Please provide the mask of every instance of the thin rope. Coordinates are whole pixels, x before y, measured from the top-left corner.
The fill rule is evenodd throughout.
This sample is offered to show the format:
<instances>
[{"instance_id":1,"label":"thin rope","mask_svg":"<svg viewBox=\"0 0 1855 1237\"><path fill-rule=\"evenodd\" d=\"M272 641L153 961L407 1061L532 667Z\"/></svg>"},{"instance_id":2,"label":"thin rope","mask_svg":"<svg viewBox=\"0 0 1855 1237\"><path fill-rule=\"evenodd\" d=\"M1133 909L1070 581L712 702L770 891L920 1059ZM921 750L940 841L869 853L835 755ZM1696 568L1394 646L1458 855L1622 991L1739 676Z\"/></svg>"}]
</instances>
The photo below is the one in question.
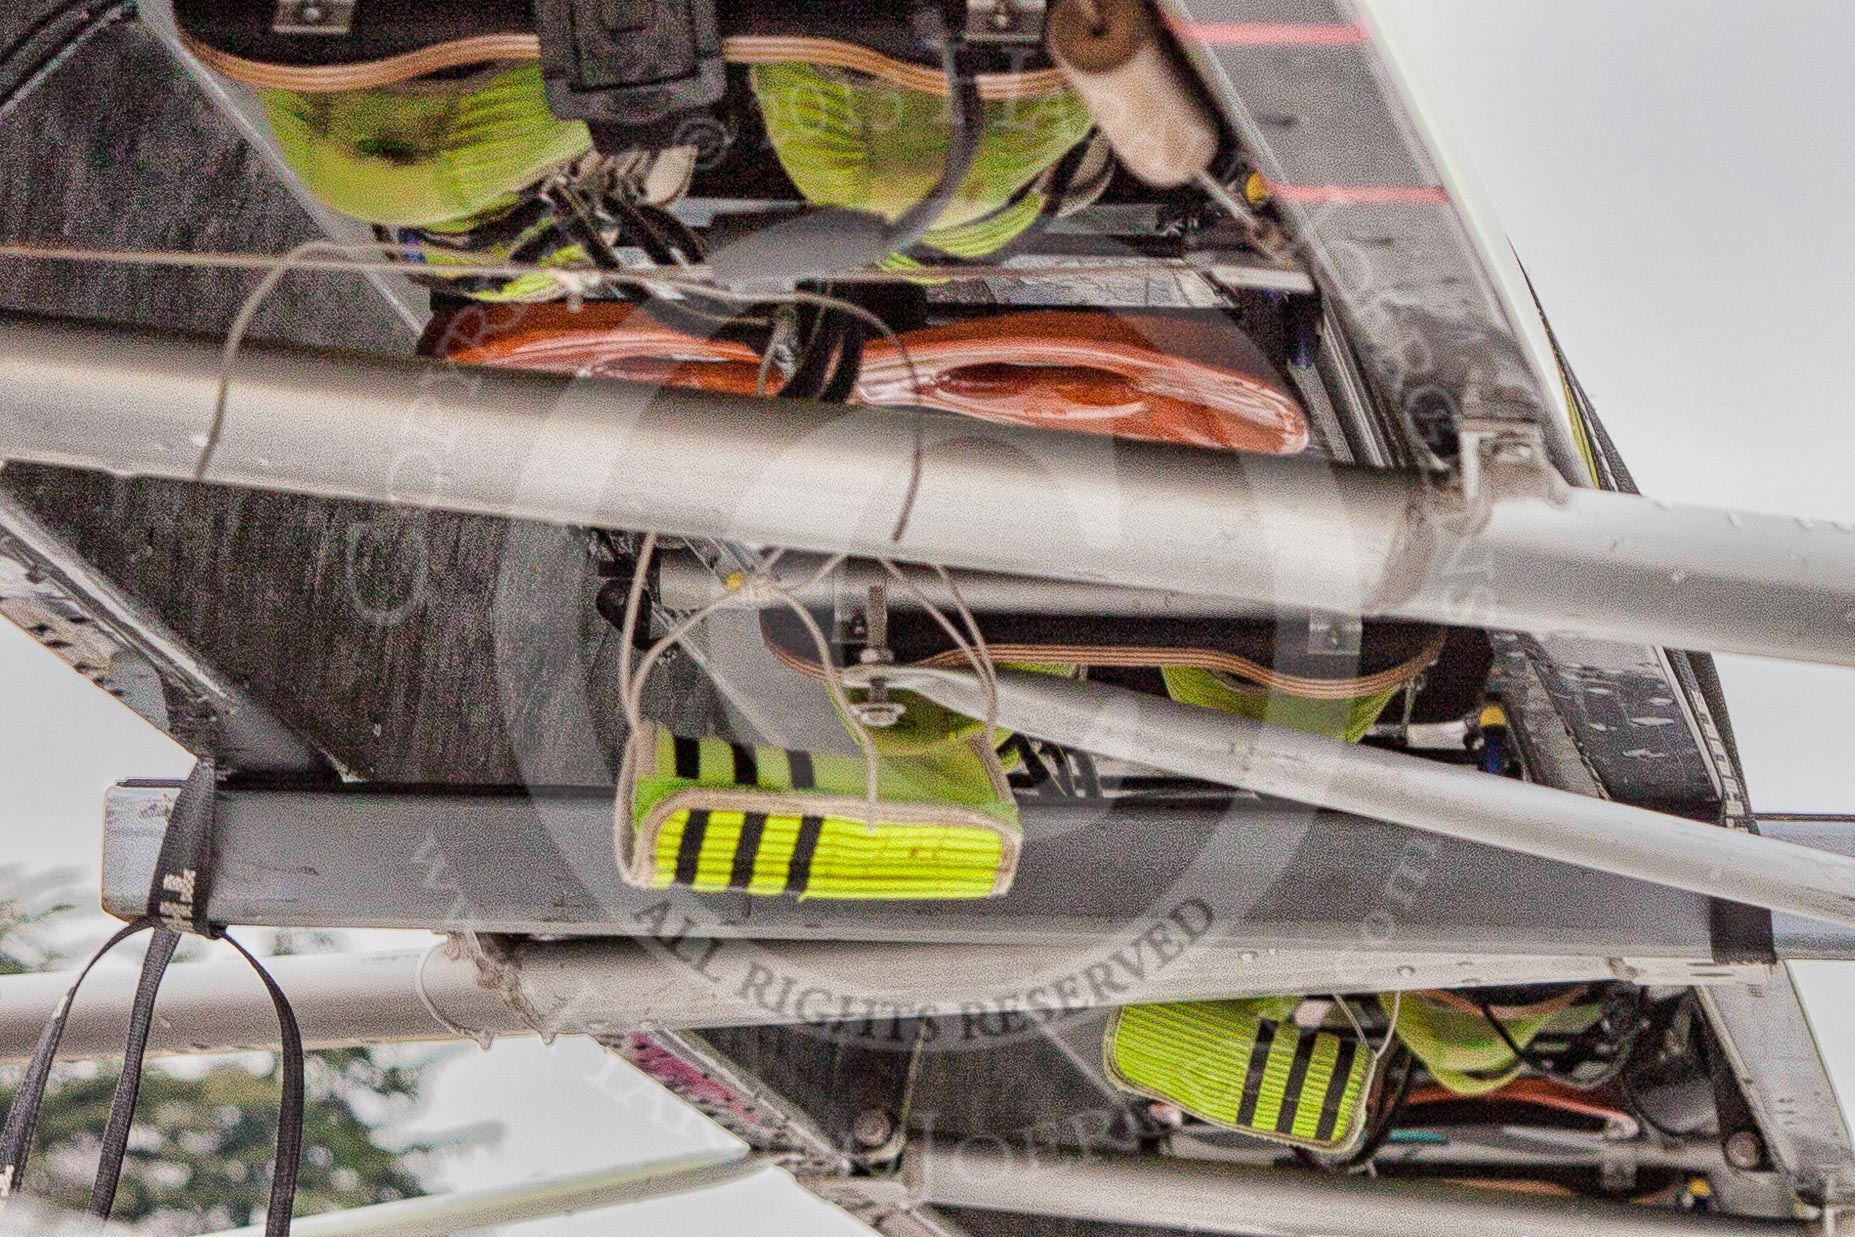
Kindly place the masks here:
<instances>
[{"instance_id":1,"label":"thin rope","mask_svg":"<svg viewBox=\"0 0 1855 1237\"><path fill-rule=\"evenodd\" d=\"M896 522L891 531L889 539L892 544L900 544L907 530L917 498L925 464L925 413L917 408L913 414L911 461L910 474ZM911 387L919 389L919 378L913 374L911 365Z\"/></svg>"},{"instance_id":2,"label":"thin rope","mask_svg":"<svg viewBox=\"0 0 1855 1237\"><path fill-rule=\"evenodd\" d=\"M1393 992L1392 1006L1384 1038L1375 1052L1372 1064L1375 1072L1395 1043L1395 1034L1400 1017L1403 992L1401 989ZM1336 1002L1355 1031L1362 1044L1370 1044L1370 1039L1347 999L1339 994L1333 994L1332 999Z\"/></svg>"},{"instance_id":3,"label":"thin rope","mask_svg":"<svg viewBox=\"0 0 1855 1237\"><path fill-rule=\"evenodd\" d=\"M0 257L28 260L72 261L141 266L164 266L267 271L288 255L217 251L207 252L95 249L14 244L0 245ZM491 263L426 266L385 258L370 260L331 258L296 261L292 269L406 274L409 269L434 278L511 277L540 274L557 274L579 268L545 267L526 264ZM397 252L405 248L402 244L356 242L347 249Z\"/></svg>"},{"instance_id":4,"label":"thin rope","mask_svg":"<svg viewBox=\"0 0 1855 1237\"><path fill-rule=\"evenodd\" d=\"M780 347L790 339L793 333L790 314L782 314L773 324L763 351L756 377L755 394L759 397L766 398L769 377Z\"/></svg>"},{"instance_id":5,"label":"thin rope","mask_svg":"<svg viewBox=\"0 0 1855 1237\"><path fill-rule=\"evenodd\" d=\"M435 943L422 955L415 971L415 992L426 1012L440 1025L457 1037L475 1042L485 1052L492 1047L495 1037L493 1032L486 1030L474 1030L461 1026L438 1008L428 993L426 981L427 966L434 953L449 946L450 940L442 939Z\"/></svg>"},{"instance_id":6,"label":"thin rope","mask_svg":"<svg viewBox=\"0 0 1855 1237\"><path fill-rule=\"evenodd\" d=\"M996 668L990 650L957 589L953 589L953 596L973 638L970 642L953 624L942 609L904 572L890 560L878 559L879 564L905 588L953 641L975 670L985 699L984 725L987 746L996 746L997 713L999 689ZM951 586L951 579L943 573L942 580Z\"/></svg>"},{"instance_id":7,"label":"thin rope","mask_svg":"<svg viewBox=\"0 0 1855 1237\"><path fill-rule=\"evenodd\" d=\"M553 277L569 274L607 278L627 284L657 284L698 291L724 291L744 301L777 301L789 294L773 293L736 294L711 279L700 265L676 270L668 268L635 268L637 272L517 263L468 263L428 265L383 256L378 259L320 259L296 262L294 269L362 273L412 274L435 279ZM1012 265L971 263L922 265L903 272L867 267L835 272L821 277L831 281L879 284L915 283L924 278L953 282L1000 278L1050 278L1125 275L1153 268L1156 262L1168 269L1197 270L1175 260L1130 258L1089 262ZM267 271L284 255L245 252L99 249L0 243L0 258L146 266L167 266ZM385 254L404 252L404 244L396 242L356 243L353 249L376 249Z\"/></svg>"},{"instance_id":8,"label":"thin rope","mask_svg":"<svg viewBox=\"0 0 1855 1237\"><path fill-rule=\"evenodd\" d=\"M713 613L734 601L737 593L749 595L756 586L775 596L784 591L769 574L784 553L781 548L752 573L742 573L741 582L690 614L649 647L633 671L621 666L621 704L628 724L635 730L643 724L642 699L647 677L669 646L680 640ZM629 647L633 643L640 615L643 584L656 549L658 535L649 532L641 543L638 561L621 626L621 636ZM798 588L809 589L848 557L840 554L824 564Z\"/></svg>"},{"instance_id":9,"label":"thin rope","mask_svg":"<svg viewBox=\"0 0 1855 1237\"><path fill-rule=\"evenodd\" d=\"M973 612L966 601L953 576L943 564L935 563L930 566L946 588L976 647L986 654L986 661L993 683L997 682L996 667L989 653L984 635Z\"/></svg>"},{"instance_id":10,"label":"thin rope","mask_svg":"<svg viewBox=\"0 0 1855 1237\"><path fill-rule=\"evenodd\" d=\"M312 240L299 245L280 258L246 296L231 324L221 353L212 418L192 479L203 483L223 433L233 367L249 327L264 303L286 275L297 268L297 261L316 253L338 253L379 247L371 244L346 245L326 240Z\"/></svg>"},{"instance_id":11,"label":"thin rope","mask_svg":"<svg viewBox=\"0 0 1855 1237\"><path fill-rule=\"evenodd\" d=\"M632 656L648 565L655 551L657 536L656 532L648 532L643 539L629 590L620 633L621 639L619 682L621 708L626 709L627 724L634 733L637 728L629 711L632 681Z\"/></svg>"},{"instance_id":12,"label":"thin rope","mask_svg":"<svg viewBox=\"0 0 1855 1237\"><path fill-rule=\"evenodd\" d=\"M943 565L936 563L931 565L952 599L984 666L983 674L991 680L987 698L987 714L985 720L985 734L988 747L995 746L998 685L998 675L996 663L978 622L952 575Z\"/></svg>"},{"instance_id":13,"label":"thin rope","mask_svg":"<svg viewBox=\"0 0 1855 1237\"><path fill-rule=\"evenodd\" d=\"M737 595L753 598L774 597L793 610L811 639L820 658L827 690L858 744L864 759L866 827L874 830L879 803L880 758L871 730L857 717L841 673L831 656L829 642L814 618L794 594L808 590L841 565L849 557L843 553L830 557L794 589L781 585L773 572L785 550L777 550L752 572L728 579L728 591L688 615L648 647L633 670L628 664L640 614L643 582L658 543L654 532L642 541L621 627L622 655L620 678L621 707L632 735L643 729L642 697L650 675L665 652L717 611L735 601ZM632 745L628 740L621 764L620 785L629 784Z\"/></svg>"}]
</instances>

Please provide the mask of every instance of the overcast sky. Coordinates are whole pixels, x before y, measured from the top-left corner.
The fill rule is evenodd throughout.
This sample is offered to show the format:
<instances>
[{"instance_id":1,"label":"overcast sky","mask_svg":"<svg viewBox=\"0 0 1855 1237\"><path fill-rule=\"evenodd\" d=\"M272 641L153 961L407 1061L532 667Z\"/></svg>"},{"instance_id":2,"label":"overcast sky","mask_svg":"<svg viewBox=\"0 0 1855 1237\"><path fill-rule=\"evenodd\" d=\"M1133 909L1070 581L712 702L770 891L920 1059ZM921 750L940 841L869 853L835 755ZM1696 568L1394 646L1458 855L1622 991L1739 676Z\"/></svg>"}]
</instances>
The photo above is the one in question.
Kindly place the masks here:
<instances>
[{"instance_id":1,"label":"overcast sky","mask_svg":"<svg viewBox=\"0 0 1855 1237\"><path fill-rule=\"evenodd\" d=\"M1855 41L1855 6L1833 0L1748 4L1738 0L1402 0L1396 5L1577 370L1645 492L1665 499L1855 522L1855 424L1844 385L1855 325L1855 79L1846 62ZM10 627L0 622L0 785L5 787L1 862L72 866L93 887L102 789L122 776L180 775L186 756ZM584 1044L513 1044L452 1056L423 1127L440 1128L495 1118L509 1126L501 1150L450 1163L434 1185L480 1184L670 1153L721 1137L658 1103ZM1854 812L1855 673L1728 659L1721 666L1757 810ZM655 1204L625 1217L624 1231L819 1234L839 1225L797 1188L757 1180L696 1204ZM1805 977L1808 1003L1849 1096L1855 1094L1855 1000L1845 967L1812 966ZM512 1228L521 1237L581 1237L620 1230L610 1214Z\"/></svg>"}]
</instances>

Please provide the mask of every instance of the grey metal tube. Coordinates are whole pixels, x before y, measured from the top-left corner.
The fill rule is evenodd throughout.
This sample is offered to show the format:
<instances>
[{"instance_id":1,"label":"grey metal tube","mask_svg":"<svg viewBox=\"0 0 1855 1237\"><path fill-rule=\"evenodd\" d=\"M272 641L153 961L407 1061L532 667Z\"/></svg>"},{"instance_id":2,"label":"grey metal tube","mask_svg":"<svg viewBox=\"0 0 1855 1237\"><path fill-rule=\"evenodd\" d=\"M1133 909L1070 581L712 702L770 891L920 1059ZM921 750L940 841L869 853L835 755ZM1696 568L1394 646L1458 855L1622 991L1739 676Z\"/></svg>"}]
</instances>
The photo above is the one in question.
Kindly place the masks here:
<instances>
[{"instance_id":1,"label":"grey metal tube","mask_svg":"<svg viewBox=\"0 0 1855 1237\"><path fill-rule=\"evenodd\" d=\"M1722 1176L1732 1172L1716 1139L1703 1137L1677 1144L1666 1144L1643 1139L1622 1143L1595 1136L1584 1139L1559 1139L1555 1130L1540 1136L1506 1126L1449 1126L1447 1143L1397 1142L1374 1157L1378 1165L1450 1165L1458 1167L1523 1166L1536 1171L1548 1167L1598 1167L1621 1158L1640 1168L1663 1168ZM1167 1142L1170 1155L1197 1162L1263 1168L1281 1159L1280 1146L1250 1139L1214 1142L1174 1133Z\"/></svg>"},{"instance_id":2,"label":"grey metal tube","mask_svg":"<svg viewBox=\"0 0 1855 1237\"><path fill-rule=\"evenodd\" d=\"M1377 923L1394 906L1399 949L1472 956L1657 957L1704 962L1712 958L1711 904L1702 896L1279 801L1201 800L1173 804L1028 798L1018 806L1026 843L1011 890L998 898L906 904L705 897L704 936L780 939L1067 945L1081 950L1105 946L1189 898L1201 902L1218 927L1200 948L1299 951L1339 950L1359 944L1362 923ZM215 798L215 875L206 911L219 923L313 928L399 928L529 934L651 935L660 932L663 892L625 885L615 856L611 789L505 794L436 793L420 788L291 789L224 787ZM101 896L104 910L127 919L142 912L179 783L114 787L107 799ZM1855 959L1855 933L1810 922L1812 953L1779 955Z\"/></svg>"},{"instance_id":3,"label":"grey metal tube","mask_svg":"<svg viewBox=\"0 0 1855 1237\"><path fill-rule=\"evenodd\" d=\"M1211 923L1196 905L1159 915L1142 933L1094 950L1066 947L767 942L682 938L645 944L628 940L525 944L512 962L491 968L492 991L474 963L437 950L276 958L266 963L295 1006L307 1045L321 1047L547 1033L611 1036L645 1024L669 1029L944 1016L1020 1019L1026 1028L1084 1009L1135 1002L1271 995L1286 992L1370 992L1480 984L1590 982L1626 972L1648 984L1759 983L1769 967L1731 967L1653 958L1497 957L1370 948L1240 952L1229 944L1208 948ZM276 1048L279 1036L268 994L240 961L174 965L161 991L150 1048L159 1055ZM93 1059L118 1054L137 971L123 967L95 971L73 1004L60 1059ZM25 1060L73 978L67 973L0 977L0 1064ZM670 933L684 923L667 899L659 910Z\"/></svg>"},{"instance_id":4,"label":"grey metal tube","mask_svg":"<svg viewBox=\"0 0 1855 1237\"><path fill-rule=\"evenodd\" d=\"M1004 727L1101 755L1142 763L1174 773L1360 815L1845 926L1855 926L1855 858L1662 814L1633 806L1342 742L1117 688L1006 671L999 676L998 721ZM885 677L956 711L982 717L987 706L977 678L968 672L885 667ZM858 667L846 676L857 680L867 673Z\"/></svg>"},{"instance_id":5,"label":"grey metal tube","mask_svg":"<svg viewBox=\"0 0 1855 1237\"><path fill-rule=\"evenodd\" d=\"M1761 816L1757 823L1761 835L1786 841L1816 850L1855 856L1855 818L1803 820ZM1835 947L1833 941L1849 934L1845 931L1816 920L1780 914L1774 916L1772 926L1773 945L1779 957L1798 960L1824 958L1820 950Z\"/></svg>"},{"instance_id":6,"label":"grey metal tube","mask_svg":"<svg viewBox=\"0 0 1855 1237\"><path fill-rule=\"evenodd\" d=\"M294 1219L291 1230L295 1237L446 1237L463 1229L469 1231L700 1191L771 1169L770 1161L759 1156L728 1152L695 1154L489 1188L423 1196ZM263 1223L205 1235L209 1237L265 1237Z\"/></svg>"},{"instance_id":7,"label":"grey metal tube","mask_svg":"<svg viewBox=\"0 0 1855 1237\"><path fill-rule=\"evenodd\" d=\"M992 1139L963 1143L918 1143L904 1155L904 1174L912 1200L921 1203L1253 1237L1486 1237L1491 1233L1524 1233L1531 1237L1644 1237L1655 1234L1767 1237L1812 1231L1799 1222L1691 1214L1593 1201L1544 1199L1463 1188L1144 1157L1114 1157L1040 1151L1028 1156L1001 1150Z\"/></svg>"},{"instance_id":8,"label":"grey metal tube","mask_svg":"<svg viewBox=\"0 0 1855 1237\"><path fill-rule=\"evenodd\" d=\"M948 572L963 602L979 613L1179 618L1258 616L1275 618L1280 612L1266 604L1246 603L1229 598L974 571ZM659 554L657 573L658 600L672 610L693 610L720 600L745 608L763 609L782 605L777 598L731 589L693 553L672 551ZM792 595L813 607L830 607L839 597L859 602L873 585L885 585L890 609L920 610L920 601L876 562L853 559ZM957 601L935 571L913 564L896 564L928 600L951 613ZM814 577L827 559L822 555L788 554L779 561L779 577L798 586Z\"/></svg>"},{"instance_id":9,"label":"grey metal tube","mask_svg":"<svg viewBox=\"0 0 1855 1237\"><path fill-rule=\"evenodd\" d=\"M1241 456L883 409L782 403L777 414L746 398L513 371L460 370L446 362L251 346L239 356L221 441L205 478L219 483L578 524L592 524L1221 597L1287 607L1583 634L1591 637L1855 665L1855 529L1659 505L1631 496L1520 485L1480 503L1409 477L1292 458ZM192 477L210 432L220 350L214 342L9 315L0 319L0 457L163 477Z\"/></svg>"}]
</instances>

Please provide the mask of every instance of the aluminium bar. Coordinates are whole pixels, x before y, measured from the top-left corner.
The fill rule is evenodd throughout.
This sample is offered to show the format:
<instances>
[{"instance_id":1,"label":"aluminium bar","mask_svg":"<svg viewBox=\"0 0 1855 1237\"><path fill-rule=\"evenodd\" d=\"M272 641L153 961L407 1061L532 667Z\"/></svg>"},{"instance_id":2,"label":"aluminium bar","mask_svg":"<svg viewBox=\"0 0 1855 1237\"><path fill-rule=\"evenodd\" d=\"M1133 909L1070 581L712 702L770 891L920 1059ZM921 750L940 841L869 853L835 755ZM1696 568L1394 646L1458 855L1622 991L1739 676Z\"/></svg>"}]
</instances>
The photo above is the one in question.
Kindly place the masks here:
<instances>
[{"instance_id":1,"label":"aluminium bar","mask_svg":"<svg viewBox=\"0 0 1855 1237\"><path fill-rule=\"evenodd\" d=\"M1331 2L1257 5L1256 0L1160 0L1167 22L1187 33L1180 47L1245 152L1276 192L1283 220L1335 312L1347 324L1374 392L1399 422L1440 398L1452 403L1484 393L1510 415L1539 424L1565 476L1583 479L1586 467L1541 315L1509 240L1490 211L1440 111L1414 83L1422 76L1391 30L1372 18L1384 7ZM1359 21L1372 37L1316 49L1265 40L1219 39L1215 32L1267 20L1265 12L1281 21ZM1345 194L1295 194L1283 186L1379 187L1402 204L1379 204Z\"/></svg>"},{"instance_id":2,"label":"aluminium bar","mask_svg":"<svg viewBox=\"0 0 1855 1237\"><path fill-rule=\"evenodd\" d=\"M1855 818L1816 817L1812 818L1761 814L1756 819L1758 831L1762 836L1779 839L1816 850L1855 855ZM1838 950L1838 942L1846 936L1845 930L1816 920L1789 915L1774 915L1772 927L1773 942L1779 957L1803 961L1828 959L1821 949ZM1849 1171L1850 1197L1855 1198L1855 1156L1851 1156Z\"/></svg>"},{"instance_id":3,"label":"aluminium bar","mask_svg":"<svg viewBox=\"0 0 1855 1237\"><path fill-rule=\"evenodd\" d=\"M147 1229L108 1222L83 1211L74 1212L53 1206L33 1197L14 1194L8 1198L4 1207L0 1207L0 1237L148 1237Z\"/></svg>"},{"instance_id":4,"label":"aluminium bar","mask_svg":"<svg viewBox=\"0 0 1855 1237\"><path fill-rule=\"evenodd\" d=\"M1513 1232L1535 1237L1707 1237L1800 1237L1815 1230L1800 1222L1706 1215L1589 1200L1549 1199L1469 1188L1169 1159L1046 1151L1024 1154L1003 1150L994 1138L956 1142L919 1142L905 1152L903 1171L910 1195L919 1203L1251 1237L1485 1237L1488 1233Z\"/></svg>"},{"instance_id":5,"label":"aluminium bar","mask_svg":"<svg viewBox=\"0 0 1855 1237\"><path fill-rule=\"evenodd\" d=\"M1772 1160L1801 1194L1844 1207L1855 1205L1855 1161L1849 1119L1828 1067L1836 1041L1826 1026L1813 1026L1789 967L1780 967L1763 983L1716 994L1703 991L1697 994Z\"/></svg>"},{"instance_id":6,"label":"aluminium bar","mask_svg":"<svg viewBox=\"0 0 1855 1237\"><path fill-rule=\"evenodd\" d=\"M1111 758L1140 761L1169 772L1342 811L1371 816L1417 829L1855 928L1855 858L1544 786L1356 745L1115 687L1010 671L998 674L997 723L1006 728ZM984 716L988 703L975 674L913 667L883 667L882 677L970 717ZM859 682L869 678L870 667L856 667L845 676Z\"/></svg>"},{"instance_id":7,"label":"aluminium bar","mask_svg":"<svg viewBox=\"0 0 1855 1237\"><path fill-rule=\"evenodd\" d=\"M507 517L630 529L1231 598L1292 608L1485 626L1855 665L1855 528L1670 506L1634 496L1566 488L1541 474L1480 467L1466 489L1302 457L1245 456L890 409L781 402L776 415L751 398L518 371L465 371L438 361L251 345L236 360L220 441L208 460L221 351L217 341L12 315L0 317L0 458L180 478L330 497L405 503Z\"/></svg>"},{"instance_id":8,"label":"aluminium bar","mask_svg":"<svg viewBox=\"0 0 1855 1237\"><path fill-rule=\"evenodd\" d=\"M1134 618L1179 618L1280 617L1280 612L1271 606L1175 592L972 571L948 572L959 599L933 570L915 564L897 565L925 598L944 611L953 612L961 600L979 614L1106 615ZM781 557L778 578L792 585L791 594L809 606L829 608L840 596L864 605L870 586L881 585L888 589L886 604L892 609L918 611L922 605L917 595L898 585L885 569L871 560L849 559L832 572L820 575L826 556L794 553ZM659 554L654 584L660 604L671 610L693 610L719 601L732 608L768 609L783 605L775 596L733 588L694 553L672 550Z\"/></svg>"},{"instance_id":9,"label":"aluminium bar","mask_svg":"<svg viewBox=\"0 0 1855 1237\"><path fill-rule=\"evenodd\" d=\"M772 1166L765 1157L732 1152L694 1154L488 1188L424 1196L292 1219L293 1237L449 1237L454 1233L571 1214L657 1198L686 1195L766 1171ZM265 1237L263 1223L212 1233L206 1237Z\"/></svg>"},{"instance_id":10,"label":"aluminium bar","mask_svg":"<svg viewBox=\"0 0 1855 1237\"><path fill-rule=\"evenodd\" d=\"M1624 976L1646 984L1758 983L1772 968L1758 965L1694 967L1680 961L1607 957L1490 959L1365 948L1297 952L1196 948L1198 920L1163 917L1139 937L1095 952L1070 946L998 946L780 942L669 936L660 939L517 943L507 958L482 965L445 948L274 958L266 964L295 1007L307 1046L326 1047L520 1035L584 1034L607 1038L645 1026L668 1030L724 1026L846 1023L877 1026L916 1016L1022 1022L1026 1030L1102 1006L1305 992L1363 993L1472 985L1590 982ZM150 1051L160 1054L274 1050L279 1043L270 996L241 962L208 962L170 967L159 1000ZM118 1054L136 980L134 967L95 971L73 1002L60 1059L96 1059ZM0 977L0 1064L25 1061L73 976L53 973Z\"/></svg>"},{"instance_id":11,"label":"aluminium bar","mask_svg":"<svg viewBox=\"0 0 1855 1237\"><path fill-rule=\"evenodd\" d=\"M1022 799L1019 815L1027 839L1012 889L1002 897L967 901L857 903L731 894L685 895L678 908L708 936L1090 946L1143 931L1155 916L1188 902L1213 925L1201 948L1322 951L1364 946L1480 957L1660 957L1706 968L1715 953L1709 900L1694 894L1295 804L1234 796L1171 801ZM362 785L306 788L232 785L215 795L215 875L206 912L221 923L324 929L393 928L535 934L648 935L663 932L664 891L631 888L618 875L610 788L503 791ZM103 909L127 919L141 911L180 782L115 786L107 795L102 886ZM1855 933L1829 928L1813 932L1805 958L1855 958Z\"/></svg>"},{"instance_id":12,"label":"aluminium bar","mask_svg":"<svg viewBox=\"0 0 1855 1237\"><path fill-rule=\"evenodd\" d=\"M1442 1127L1424 1127L1420 1114L1405 1117L1403 1128L1421 1136L1408 1141L1394 1137L1372 1158L1379 1167L1421 1164L1469 1167L1524 1166L1536 1172L1547 1167L1599 1168L1607 1164L1628 1164L1640 1169L1663 1169L1721 1177L1735 1171L1728 1166L1717 1140L1702 1134L1677 1144L1640 1139L1623 1141L1603 1135L1547 1128L1536 1131L1510 1125L1490 1126L1452 1124ZM1274 1164L1281 1156L1279 1145L1239 1136L1224 1138L1175 1132L1166 1139L1166 1151L1179 1159L1262 1168ZM1422 1134L1444 1133L1447 1141L1432 1141Z\"/></svg>"}]
</instances>

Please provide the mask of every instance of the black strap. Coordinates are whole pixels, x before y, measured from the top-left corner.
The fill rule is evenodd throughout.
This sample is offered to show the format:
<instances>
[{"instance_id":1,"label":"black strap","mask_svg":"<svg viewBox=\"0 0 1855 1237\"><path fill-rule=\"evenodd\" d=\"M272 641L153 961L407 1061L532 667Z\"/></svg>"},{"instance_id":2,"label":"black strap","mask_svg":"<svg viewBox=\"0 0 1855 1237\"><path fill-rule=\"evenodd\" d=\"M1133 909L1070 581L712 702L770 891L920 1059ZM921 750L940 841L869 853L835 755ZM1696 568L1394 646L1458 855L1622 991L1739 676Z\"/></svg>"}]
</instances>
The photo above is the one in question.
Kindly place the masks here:
<instances>
[{"instance_id":1,"label":"black strap","mask_svg":"<svg viewBox=\"0 0 1855 1237\"><path fill-rule=\"evenodd\" d=\"M795 790L808 790L815 788L815 773L813 760L809 753L796 750L788 750L786 754L788 759L789 775L789 788Z\"/></svg>"},{"instance_id":2,"label":"black strap","mask_svg":"<svg viewBox=\"0 0 1855 1237\"><path fill-rule=\"evenodd\" d=\"M1341 1039L1332 1067L1315 1134L1315 1141L1326 1143L1332 1140L1336 1132L1341 1104L1350 1081L1351 1072L1361 1046L1359 1041L1349 1036ZM1367 1097L1361 1094L1357 1101L1363 1103Z\"/></svg>"},{"instance_id":3,"label":"black strap","mask_svg":"<svg viewBox=\"0 0 1855 1237\"><path fill-rule=\"evenodd\" d=\"M122 1068L116 1084L90 1200L90 1213L106 1220L111 1214L123 1167L136 1105L158 989L180 941L181 934L165 926L156 928L146 951L133 1003Z\"/></svg>"},{"instance_id":4,"label":"black strap","mask_svg":"<svg viewBox=\"0 0 1855 1237\"><path fill-rule=\"evenodd\" d=\"M1057 216L1072 186L1083 162L1097 138L1097 130L1092 130L1068 149L1051 171L1050 177L1043 191L1045 199L1040 209L1040 223ZM1025 194L1034 190L1036 182L1033 178L1007 205L1013 205Z\"/></svg>"},{"instance_id":5,"label":"black strap","mask_svg":"<svg viewBox=\"0 0 1855 1237\"><path fill-rule=\"evenodd\" d=\"M303 1048L299 1025L285 995L255 956L206 917L214 854L213 826L218 774L211 761L200 761L177 798L157 862L144 914L115 933L85 964L46 1025L0 1135L0 1198L15 1192L21 1183L54 1061L79 988L101 957L130 937L152 928L132 1006L122 1068L114 1092L89 1206L92 1215L107 1219L112 1211L126 1155L159 988L183 933L225 940L249 963L269 992L279 1021L282 1086L277 1141L265 1230L267 1237L287 1237L290 1231L299 1167L305 1101Z\"/></svg>"},{"instance_id":6,"label":"black strap","mask_svg":"<svg viewBox=\"0 0 1855 1237\"><path fill-rule=\"evenodd\" d=\"M801 819L789 860L785 890L789 894L802 894L809 882L811 865L821 836L823 821L822 816L804 815ZM816 786L814 762L809 753L797 750L787 750L790 789L808 791Z\"/></svg>"},{"instance_id":7,"label":"black strap","mask_svg":"<svg viewBox=\"0 0 1855 1237\"><path fill-rule=\"evenodd\" d=\"M216 816L217 774L212 761L198 761L172 808L151 883L144 915L174 931L214 939L221 934L208 919L207 911L215 865L214 825Z\"/></svg>"},{"instance_id":8,"label":"black strap","mask_svg":"<svg viewBox=\"0 0 1855 1237\"><path fill-rule=\"evenodd\" d=\"M1311 1064L1317 1038L1313 1032L1303 1034L1297 1045L1286 1082L1275 1126L1276 1133L1292 1134L1298 1114L1301 1096Z\"/></svg>"},{"instance_id":9,"label":"black strap","mask_svg":"<svg viewBox=\"0 0 1855 1237\"><path fill-rule=\"evenodd\" d=\"M304 1048L299 1024L285 993L257 959L235 938L221 937L248 962L267 990L277 1016L280 1032L280 1054L281 1091L277 1137L265 1227L266 1237L289 1237L299 1173L305 1103Z\"/></svg>"},{"instance_id":10,"label":"black strap","mask_svg":"<svg viewBox=\"0 0 1855 1237\"><path fill-rule=\"evenodd\" d=\"M89 960L80 971L46 1025L10 1108L4 1130L0 1132L0 1199L16 1192L26 1167L31 1145L54 1059L68 1021L69 1011L81 984L101 958L122 942L154 925L147 919L138 919L117 931Z\"/></svg>"}]
</instances>

